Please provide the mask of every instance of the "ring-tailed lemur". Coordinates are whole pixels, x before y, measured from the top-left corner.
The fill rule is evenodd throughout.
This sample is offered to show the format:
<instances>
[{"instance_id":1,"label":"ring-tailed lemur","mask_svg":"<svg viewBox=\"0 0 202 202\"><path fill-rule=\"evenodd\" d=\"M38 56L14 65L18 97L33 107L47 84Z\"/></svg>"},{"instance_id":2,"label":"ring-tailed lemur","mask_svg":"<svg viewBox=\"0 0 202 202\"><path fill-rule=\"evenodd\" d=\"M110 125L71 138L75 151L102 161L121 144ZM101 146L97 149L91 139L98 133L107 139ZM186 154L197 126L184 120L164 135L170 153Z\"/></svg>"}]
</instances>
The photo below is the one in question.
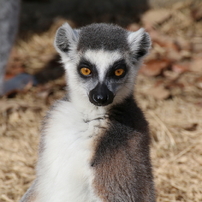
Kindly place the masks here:
<instances>
[{"instance_id":1,"label":"ring-tailed lemur","mask_svg":"<svg viewBox=\"0 0 202 202\"><path fill-rule=\"evenodd\" d=\"M79 30L74 30L67 24L64 25L58 29L55 40L55 47L60 54L66 71L67 79L67 94L66 98L59 101L54 105L47 115L42 133L37 170L36 179L33 184L22 198L21 202L154 202L155 198L153 181L149 153L149 140L148 125L143 114L136 104L134 97L133 97L135 76L142 58L147 53L150 46L150 39L147 33L142 29L136 32L129 32L115 25L101 24L94 24L84 27Z\"/></svg>"}]
</instances>

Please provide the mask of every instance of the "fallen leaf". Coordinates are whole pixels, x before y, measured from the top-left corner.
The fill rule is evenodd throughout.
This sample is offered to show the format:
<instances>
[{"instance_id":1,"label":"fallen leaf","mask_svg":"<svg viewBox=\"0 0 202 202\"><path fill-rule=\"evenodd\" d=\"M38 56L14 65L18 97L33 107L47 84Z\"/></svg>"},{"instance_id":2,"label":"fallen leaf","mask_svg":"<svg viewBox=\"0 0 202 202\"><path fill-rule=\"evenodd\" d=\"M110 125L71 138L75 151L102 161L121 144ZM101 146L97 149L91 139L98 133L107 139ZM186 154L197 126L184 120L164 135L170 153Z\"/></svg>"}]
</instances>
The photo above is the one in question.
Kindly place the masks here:
<instances>
[{"instance_id":1,"label":"fallen leaf","mask_svg":"<svg viewBox=\"0 0 202 202\"><path fill-rule=\"evenodd\" d=\"M153 41L162 47L169 49L175 50L176 52L180 50L179 46L178 45L175 41L167 39L169 38L167 37L160 37L162 38L154 39Z\"/></svg>"},{"instance_id":2,"label":"fallen leaf","mask_svg":"<svg viewBox=\"0 0 202 202\"><path fill-rule=\"evenodd\" d=\"M202 58L198 58L198 59L193 60L190 65L190 70L196 72L202 72Z\"/></svg>"},{"instance_id":3,"label":"fallen leaf","mask_svg":"<svg viewBox=\"0 0 202 202\"><path fill-rule=\"evenodd\" d=\"M198 7L200 8L196 8L191 11L191 15L194 20L197 21L202 20L202 7Z\"/></svg>"},{"instance_id":4,"label":"fallen leaf","mask_svg":"<svg viewBox=\"0 0 202 202\"><path fill-rule=\"evenodd\" d=\"M147 76L155 76L159 75L162 71L164 69L168 68L170 66L170 62L169 61L165 59L161 60L154 59L154 60L147 61L142 67L141 66L140 73L141 73Z\"/></svg>"},{"instance_id":5,"label":"fallen leaf","mask_svg":"<svg viewBox=\"0 0 202 202\"><path fill-rule=\"evenodd\" d=\"M170 92L166 89L165 88L163 85L158 85L156 86L157 85L153 86L153 87L149 89L147 93L152 96L156 99L161 100L166 99L170 96Z\"/></svg>"},{"instance_id":6,"label":"fallen leaf","mask_svg":"<svg viewBox=\"0 0 202 202\"><path fill-rule=\"evenodd\" d=\"M145 13L142 17L142 21L145 27L152 27L156 25L156 24L160 24L162 23L171 17L172 14L170 10L168 9L156 9L154 10L150 10Z\"/></svg>"},{"instance_id":7,"label":"fallen leaf","mask_svg":"<svg viewBox=\"0 0 202 202\"><path fill-rule=\"evenodd\" d=\"M180 51L181 49L181 48L178 42L174 39L168 36L164 35L157 31L153 29L152 29L148 31L150 32L149 33L151 37L153 44L158 44L158 45L167 49L175 50L176 51Z\"/></svg>"},{"instance_id":8,"label":"fallen leaf","mask_svg":"<svg viewBox=\"0 0 202 202\"><path fill-rule=\"evenodd\" d=\"M192 55L192 53L190 51L182 50L180 53L182 59L191 59Z\"/></svg>"},{"instance_id":9,"label":"fallen leaf","mask_svg":"<svg viewBox=\"0 0 202 202\"><path fill-rule=\"evenodd\" d=\"M173 64L171 68L173 71L179 74L183 73L187 71L188 71L189 67L189 64L186 64L186 65L182 63L175 63L177 64Z\"/></svg>"},{"instance_id":10,"label":"fallen leaf","mask_svg":"<svg viewBox=\"0 0 202 202\"><path fill-rule=\"evenodd\" d=\"M171 80L172 80L172 81L177 79L179 77L179 73L173 71L167 70L163 72L163 75L167 78L165 79Z\"/></svg>"},{"instance_id":11,"label":"fallen leaf","mask_svg":"<svg viewBox=\"0 0 202 202\"><path fill-rule=\"evenodd\" d=\"M174 96L182 94L182 92L184 88L185 87L183 83L175 82L176 81L172 81L168 83L167 83L165 87L167 88L165 89L168 89L171 95Z\"/></svg>"},{"instance_id":12,"label":"fallen leaf","mask_svg":"<svg viewBox=\"0 0 202 202\"><path fill-rule=\"evenodd\" d=\"M202 89L202 77L200 77L195 80L196 84L197 87L201 89Z\"/></svg>"},{"instance_id":13,"label":"fallen leaf","mask_svg":"<svg viewBox=\"0 0 202 202\"><path fill-rule=\"evenodd\" d=\"M192 45L191 47L191 43L187 40L186 40L181 37L177 37L176 39L176 43L178 46L180 50L189 51L191 51Z\"/></svg>"},{"instance_id":14,"label":"fallen leaf","mask_svg":"<svg viewBox=\"0 0 202 202\"><path fill-rule=\"evenodd\" d=\"M202 39L201 37L201 41L196 43L192 43L192 49L194 53L201 53L202 51Z\"/></svg>"},{"instance_id":15,"label":"fallen leaf","mask_svg":"<svg viewBox=\"0 0 202 202\"><path fill-rule=\"evenodd\" d=\"M175 82L168 82L170 83L166 84L166 89L170 89L169 90L173 88L174 89L178 88L183 89L185 87L183 83Z\"/></svg>"},{"instance_id":16,"label":"fallen leaf","mask_svg":"<svg viewBox=\"0 0 202 202\"><path fill-rule=\"evenodd\" d=\"M170 50L168 51L167 51L166 55L165 55L167 59L171 61L172 62L177 62L181 60L182 59L182 55L180 54L181 53L175 50Z\"/></svg>"}]
</instances>

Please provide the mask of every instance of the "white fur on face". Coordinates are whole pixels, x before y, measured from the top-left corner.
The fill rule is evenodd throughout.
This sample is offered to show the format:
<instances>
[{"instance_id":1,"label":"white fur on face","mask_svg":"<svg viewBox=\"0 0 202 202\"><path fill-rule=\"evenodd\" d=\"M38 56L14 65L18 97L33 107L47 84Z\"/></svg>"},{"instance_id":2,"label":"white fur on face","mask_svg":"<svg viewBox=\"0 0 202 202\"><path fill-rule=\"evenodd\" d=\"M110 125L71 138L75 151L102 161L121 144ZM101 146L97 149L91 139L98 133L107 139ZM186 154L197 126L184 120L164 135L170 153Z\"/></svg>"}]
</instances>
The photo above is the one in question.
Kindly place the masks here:
<instances>
[{"instance_id":1,"label":"white fur on face","mask_svg":"<svg viewBox=\"0 0 202 202\"><path fill-rule=\"evenodd\" d=\"M138 68L133 66L130 62L130 60L126 57L128 56L122 55L119 51L115 51L97 50L98 51L92 50L87 50L84 55L85 59L86 59L91 62L91 63L96 65L99 76L99 82L103 82L105 78L105 76L107 72L112 65L119 60L124 59L125 59L128 66L130 66L129 72L126 76L127 78L125 81L127 82L124 82L124 78L116 95L112 104L117 104L123 101L132 91L133 94L134 82L135 77Z\"/></svg>"},{"instance_id":2,"label":"white fur on face","mask_svg":"<svg viewBox=\"0 0 202 202\"><path fill-rule=\"evenodd\" d=\"M119 51L114 51L96 50L87 50L84 54L84 58L85 58L93 64L95 64L96 65L99 77L99 82L101 82L102 83L106 74L106 73L110 66L114 64L114 62L115 62L123 58L123 57Z\"/></svg>"},{"instance_id":3,"label":"white fur on face","mask_svg":"<svg viewBox=\"0 0 202 202\"><path fill-rule=\"evenodd\" d=\"M98 83L98 82L102 83L104 80L107 71L110 66L115 62L123 58L120 52L119 51L115 51L93 50L88 50L84 54L78 53L74 55L77 55L74 60L70 60L63 58L63 62L65 63L65 69L67 73L67 81L69 89L68 93L71 101L74 104L82 111L87 109L92 110L96 108L97 110L97 107L92 104L89 100L88 96L91 89L92 90ZM90 85L87 81L86 85L83 83L77 70L77 65L81 56L96 66L98 73L98 81L94 83L91 82ZM99 111L103 111L103 109L101 110L99 106Z\"/></svg>"}]
</instances>

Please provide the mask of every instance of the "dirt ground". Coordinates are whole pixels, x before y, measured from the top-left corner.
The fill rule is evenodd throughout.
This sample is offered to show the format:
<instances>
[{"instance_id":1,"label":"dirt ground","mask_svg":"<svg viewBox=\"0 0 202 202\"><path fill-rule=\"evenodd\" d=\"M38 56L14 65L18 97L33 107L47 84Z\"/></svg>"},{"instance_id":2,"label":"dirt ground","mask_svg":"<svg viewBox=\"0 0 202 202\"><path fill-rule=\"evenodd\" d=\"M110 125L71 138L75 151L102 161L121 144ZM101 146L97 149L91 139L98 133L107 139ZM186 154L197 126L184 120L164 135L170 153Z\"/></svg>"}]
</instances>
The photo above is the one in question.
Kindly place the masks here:
<instances>
[{"instance_id":1,"label":"dirt ground","mask_svg":"<svg viewBox=\"0 0 202 202\"><path fill-rule=\"evenodd\" d=\"M153 47L150 54L144 63L148 66L143 66L137 78L135 93L138 102L150 124L150 128L152 140L151 147L151 156L157 196L157 202L202 202L202 62L202 50L201 46L202 40L202 22L200 19L200 12L189 4L177 4L171 9L163 10L164 17L161 9L151 10L143 16L140 25L132 24L128 29L133 30L140 26L144 26L148 31L154 40L156 35L162 38L167 37L163 44L156 40L153 41ZM42 120L48 109L55 100L62 98L65 94L65 84L64 77L36 87L32 87L28 85L24 92L18 93L14 96L0 98L0 202L11 202L18 201L26 190L31 184L35 176L35 167L37 160L37 152L40 135L40 128ZM34 34L27 40L19 40L15 48L19 57L25 68L26 72L33 74L43 68L51 59L55 57L55 51L52 44L56 28L63 23L64 19L57 19L49 30L39 35ZM181 43L182 50L177 50L170 41L177 38ZM166 61L166 66L159 66L158 61ZM149 65L151 61L155 62L155 69ZM161 16L162 21L158 21L158 16ZM173 59L175 56L180 56L180 58ZM171 55L172 51L176 54Z\"/></svg>"}]
</instances>

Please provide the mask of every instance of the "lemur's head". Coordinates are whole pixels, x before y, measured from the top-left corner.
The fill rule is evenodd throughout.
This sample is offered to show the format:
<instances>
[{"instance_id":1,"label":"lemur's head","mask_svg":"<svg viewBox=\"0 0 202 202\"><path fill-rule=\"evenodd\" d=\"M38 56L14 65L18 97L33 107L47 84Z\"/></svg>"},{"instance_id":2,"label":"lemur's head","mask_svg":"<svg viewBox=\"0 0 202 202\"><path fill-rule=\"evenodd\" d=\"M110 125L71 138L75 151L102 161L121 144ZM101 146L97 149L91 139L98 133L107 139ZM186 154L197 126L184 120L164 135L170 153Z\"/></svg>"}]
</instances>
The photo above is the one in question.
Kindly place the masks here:
<instances>
[{"instance_id":1,"label":"lemur's head","mask_svg":"<svg viewBox=\"0 0 202 202\"><path fill-rule=\"evenodd\" d=\"M135 76L142 58L146 55L150 46L150 39L148 34L142 29L135 32L130 32L118 26L106 24L92 24L75 31L66 23L58 29L55 40L55 47L60 54L67 73L70 98L74 100L79 99L85 100L97 106L105 106L114 103L119 103L122 101L132 93L133 93Z\"/></svg>"}]
</instances>

